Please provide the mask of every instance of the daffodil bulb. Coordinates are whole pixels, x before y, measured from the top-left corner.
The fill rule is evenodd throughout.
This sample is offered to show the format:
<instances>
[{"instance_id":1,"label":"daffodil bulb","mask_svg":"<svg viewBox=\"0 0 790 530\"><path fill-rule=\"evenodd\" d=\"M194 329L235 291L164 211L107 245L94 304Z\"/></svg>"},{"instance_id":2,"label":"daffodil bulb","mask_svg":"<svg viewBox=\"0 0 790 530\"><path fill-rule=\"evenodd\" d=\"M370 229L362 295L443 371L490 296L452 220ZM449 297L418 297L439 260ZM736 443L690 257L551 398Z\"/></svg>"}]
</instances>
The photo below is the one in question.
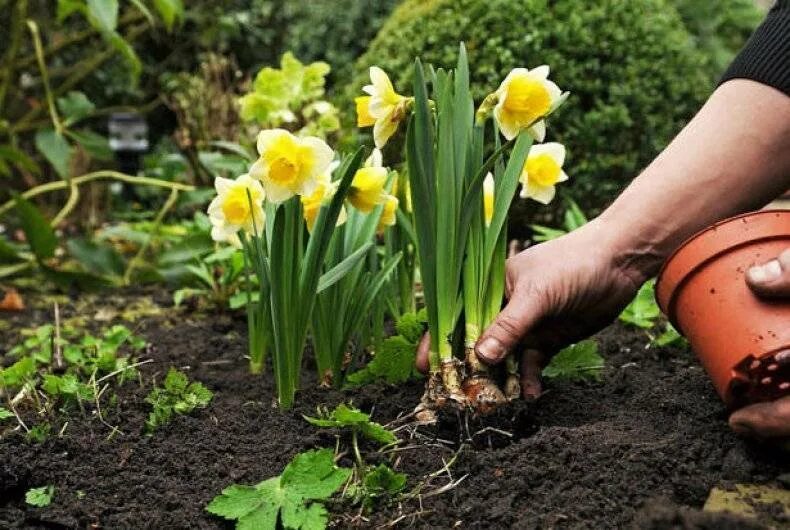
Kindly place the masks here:
<instances>
[{"instance_id":1,"label":"daffodil bulb","mask_svg":"<svg viewBox=\"0 0 790 530\"><path fill-rule=\"evenodd\" d=\"M494 117L503 135L509 140L515 138L523 128L537 141L542 142L545 137L546 128L544 118L558 108L567 97L568 93L563 93L556 84L548 79L549 68L546 64L530 70L525 68L515 68L509 73L495 93L497 102L494 108Z\"/></svg>"},{"instance_id":2,"label":"daffodil bulb","mask_svg":"<svg viewBox=\"0 0 790 530\"><path fill-rule=\"evenodd\" d=\"M216 241L223 242L228 242L236 246L241 246L237 233L242 230L248 233L263 231L265 216L263 205L265 193L261 183L252 178L247 173L234 180L220 177L215 178L215 187L217 194L208 207L208 215L212 225L211 237Z\"/></svg>"},{"instance_id":3,"label":"daffodil bulb","mask_svg":"<svg viewBox=\"0 0 790 530\"><path fill-rule=\"evenodd\" d=\"M562 169L565 159L566 150L562 144L554 142L532 145L520 177L522 187L520 195L523 198L531 198L543 204L550 204L556 193L556 184L568 180L568 176Z\"/></svg>"},{"instance_id":4,"label":"daffodil bulb","mask_svg":"<svg viewBox=\"0 0 790 530\"><path fill-rule=\"evenodd\" d=\"M393 195L387 195L383 204L384 204L381 216L376 230L381 234L386 228L396 224L397 214L397 210L399 205L399 201L397 197Z\"/></svg>"},{"instance_id":5,"label":"daffodil bulb","mask_svg":"<svg viewBox=\"0 0 790 530\"><path fill-rule=\"evenodd\" d=\"M339 161L333 161L330 166L329 170L318 178L318 183L314 191L309 195L300 197L303 208L303 214L308 230L312 231L321 208L331 200L337 190L338 182L333 182L331 175L339 165ZM342 207L335 226L341 226L347 219L347 214L344 207Z\"/></svg>"},{"instance_id":6,"label":"daffodil bulb","mask_svg":"<svg viewBox=\"0 0 790 530\"><path fill-rule=\"evenodd\" d=\"M363 91L369 96L362 96L355 99L357 114L357 123L359 127L365 127L373 125L373 135L376 148L382 148L393 134L397 131L399 124L406 116L408 103L410 99L395 92L394 88L387 74L380 68L373 65L370 69L371 84L364 86Z\"/></svg>"},{"instance_id":7,"label":"daffodil bulb","mask_svg":"<svg viewBox=\"0 0 790 530\"><path fill-rule=\"evenodd\" d=\"M489 226L492 220L494 211L494 195L495 185L493 176L490 171L486 176L483 183L483 197L484 215L485 225Z\"/></svg>"},{"instance_id":8,"label":"daffodil bulb","mask_svg":"<svg viewBox=\"0 0 790 530\"><path fill-rule=\"evenodd\" d=\"M326 173L334 157L334 152L324 141L316 137L298 137L283 129L272 129L259 132L257 146L260 157L250 168L250 175L254 178L260 180L266 192L268 200L275 203L280 203L295 195L308 196L314 192L319 183L319 177Z\"/></svg>"}]
</instances>

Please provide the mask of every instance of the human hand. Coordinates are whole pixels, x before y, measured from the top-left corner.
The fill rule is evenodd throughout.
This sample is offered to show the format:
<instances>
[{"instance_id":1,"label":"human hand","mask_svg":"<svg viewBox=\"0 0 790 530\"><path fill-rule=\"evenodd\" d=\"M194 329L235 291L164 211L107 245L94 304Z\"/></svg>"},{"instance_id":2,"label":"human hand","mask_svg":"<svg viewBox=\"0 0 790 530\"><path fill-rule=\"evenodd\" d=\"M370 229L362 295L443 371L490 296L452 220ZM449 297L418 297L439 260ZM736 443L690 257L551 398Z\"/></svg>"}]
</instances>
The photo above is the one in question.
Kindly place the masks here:
<instances>
[{"instance_id":1,"label":"human hand","mask_svg":"<svg viewBox=\"0 0 790 530\"><path fill-rule=\"evenodd\" d=\"M732 429L739 434L761 438L781 438L790 437L790 395L778 400L750 405L739 409L730 416L729 423ZM790 249L787 249L776 258L760 266L756 266L748 270L746 277L747 284L759 296L766 298L785 298L790 300ZM785 350L775 354L774 359L780 370L789 370L785 366L790 366L790 350Z\"/></svg>"},{"instance_id":2,"label":"human hand","mask_svg":"<svg viewBox=\"0 0 790 530\"><path fill-rule=\"evenodd\" d=\"M630 265L626 256L620 252L611 232L596 220L575 231L557 239L530 248L508 259L506 265L506 295L508 303L495 320L484 332L475 348L479 358L489 364L498 364L511 352L521 353L521 387L524 398L537 398L541 392L540 374L546 360L560 349L592 334L609 325L633 298L646 277ZM417 367L427 372L429 340L424 339L418 348Z\"/></svg>"}]
</instances>

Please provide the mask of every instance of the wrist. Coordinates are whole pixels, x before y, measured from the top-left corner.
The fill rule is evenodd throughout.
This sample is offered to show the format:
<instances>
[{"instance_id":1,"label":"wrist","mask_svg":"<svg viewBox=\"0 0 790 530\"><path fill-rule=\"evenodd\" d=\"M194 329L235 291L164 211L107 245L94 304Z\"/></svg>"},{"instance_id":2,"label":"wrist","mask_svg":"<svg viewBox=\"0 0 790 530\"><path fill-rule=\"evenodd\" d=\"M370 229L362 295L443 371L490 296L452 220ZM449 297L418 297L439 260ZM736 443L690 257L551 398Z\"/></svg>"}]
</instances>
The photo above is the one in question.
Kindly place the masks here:
<instances>
[{"instance_id":1,"label":"wrist","mask_svg":"<svg viewBox=\"0 0 790 530\"><path fill-rule=\"evenodd\" d=\"M595 238L602 253L602 257L608 262L608 266L630 279L637 287L657 274L666 257L667 252L662 248L660 235L644 227L640 227L633 223L627 222L605 212L582 228L588 231L589 236Z\"/></svg>"}]
</instances>

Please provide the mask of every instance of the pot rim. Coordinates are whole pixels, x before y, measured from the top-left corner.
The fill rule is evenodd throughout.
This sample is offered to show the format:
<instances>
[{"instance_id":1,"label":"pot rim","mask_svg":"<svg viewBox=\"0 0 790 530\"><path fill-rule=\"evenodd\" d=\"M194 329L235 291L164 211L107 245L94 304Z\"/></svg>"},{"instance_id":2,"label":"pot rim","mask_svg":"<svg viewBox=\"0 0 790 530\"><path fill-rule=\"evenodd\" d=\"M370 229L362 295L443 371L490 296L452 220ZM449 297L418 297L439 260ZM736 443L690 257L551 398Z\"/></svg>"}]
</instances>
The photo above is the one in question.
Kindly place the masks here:
<instances>
[{"instance_id":1,"label":"pot rim","mask_svg":"<svg viewBox=\"0 0 790 530\"><path fill-rule=\"evenodd\" d=\"M744 237L743 232L737 229L741 226L737 221L755 217L769 217L773 215L790 218L790 209L769 209L749 212L724 219L693 234L674 250L664 262L658 274L655 289L656 300L662 311L666 314L673 326L680 331L674 313L674 302L680 289L694 272L704 265L722 254L755 242L790 236L790 222L787 223L787 230L778 233L769 229L774 225L768 224L765 230L756 230ZM679 264L678 258L690 256L686 259L694 263L685 270L677 273L672 269ZM705 251L705 255L694 258L694 252ZM696 248L707 243L711 248ZM722 227L731 228L722 235ZM734 242L732 236L740 235ZM726 242L729 236L730 242Z\"/></svg>"}]
</instances>

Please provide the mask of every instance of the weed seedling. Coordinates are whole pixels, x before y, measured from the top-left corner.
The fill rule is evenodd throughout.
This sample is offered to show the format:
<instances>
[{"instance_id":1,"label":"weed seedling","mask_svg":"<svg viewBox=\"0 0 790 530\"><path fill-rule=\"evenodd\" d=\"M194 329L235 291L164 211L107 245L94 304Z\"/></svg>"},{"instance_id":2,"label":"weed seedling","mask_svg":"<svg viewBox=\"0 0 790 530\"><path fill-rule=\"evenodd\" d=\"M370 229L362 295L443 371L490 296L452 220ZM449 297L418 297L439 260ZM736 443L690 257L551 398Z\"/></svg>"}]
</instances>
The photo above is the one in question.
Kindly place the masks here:
<instances>
[{"instance_id":1,"label":"weed seedling","mask_svg":"<svg viewBox=\"0 0 790 530\"><path fill-rule=\"evenodd\" d=\"M389 384L400 384L422 375L416 369L414 361L419 341L424 331L427 318L424 309L416 313L407 313L401 316L396 324L397 335L384 340L372 359L364 368L349 375L347 379L348 386L358 386L378 381L383 381Z\"/></svg>"},{"instance_id":2,"label":"weed seedling","mask_svg":"<svg viewBox=\"0 0 790 530\"><path fill-rule=\"evenodd\" d=\"M599 355L597 343L593 340L584 340L560 351L543 370L542 375L546 378L551 379L577 381L590 380L600 380L602 371L604 367L604 359Z\"/></svg>"},{"instance_id":3,"label":"weed seedling","mask_svg":"<svg viewBox=\"0 0 790 530\"><path fill-rule=\"evenodd\" d=\"M328 513L322 502L330 498L350 478L351 470L335 466L334 455L332 449L321 449L298 454L286 467L282 474L264 481L254 486L238 485L234 484L224 489L220 495L214 498L206 508L208 512L236 522L236 529L276 530L280 521L282 527L288 529L321 530L325 528L328 522Z\"/></svg>"},{"instance_id":4,"label":"weed seedling","mask_svg":"<svg viewBox=\"0 0 790 530\"><path fill-rule=\"evenodd\" d=\"M37 488L33 488L27 491L25 496L25 500L28 505L39 507L45 507L50 504L54 495L54 485L48 485Z\"/></svg>"},{"instance_id":5,"label":"weed seedling","mask_svg":"<svg viewBox=\"0 0 790 530\"><path fill-rule=\"evenodd\" d=\"M340 404L332 412L319 411L321 418L304 417L312 425L324 428L334 428L351 430L351 447L355 461L354 474L345 495L355 504L361 504L364 509L368 510L378 501L392 496L400 492L405 486L407 478L405 474L395 472L387 464L380 464L375 467L367 464L361 453L359 441L360 436L383 446L382 449L395 445L400 442L395 434L379 424L370 420L370 415L348 405Z\"/></svg>"},{"instance_id":6,"label":"weed seedling","mask_svg":"<svg viewBox=\"0 0 790 530\"><path fill-rule=\"evenodd\" d=\"M186 375L171 367L164 381L163 386L153 388L145 399L153 408L146 422L145 431L150 434L159 427L169 422L174 414L185 415L198 408L203 408L207 406L213 397L213 393L200 382L189 382Z\"/></svg>"}]
</instances>

